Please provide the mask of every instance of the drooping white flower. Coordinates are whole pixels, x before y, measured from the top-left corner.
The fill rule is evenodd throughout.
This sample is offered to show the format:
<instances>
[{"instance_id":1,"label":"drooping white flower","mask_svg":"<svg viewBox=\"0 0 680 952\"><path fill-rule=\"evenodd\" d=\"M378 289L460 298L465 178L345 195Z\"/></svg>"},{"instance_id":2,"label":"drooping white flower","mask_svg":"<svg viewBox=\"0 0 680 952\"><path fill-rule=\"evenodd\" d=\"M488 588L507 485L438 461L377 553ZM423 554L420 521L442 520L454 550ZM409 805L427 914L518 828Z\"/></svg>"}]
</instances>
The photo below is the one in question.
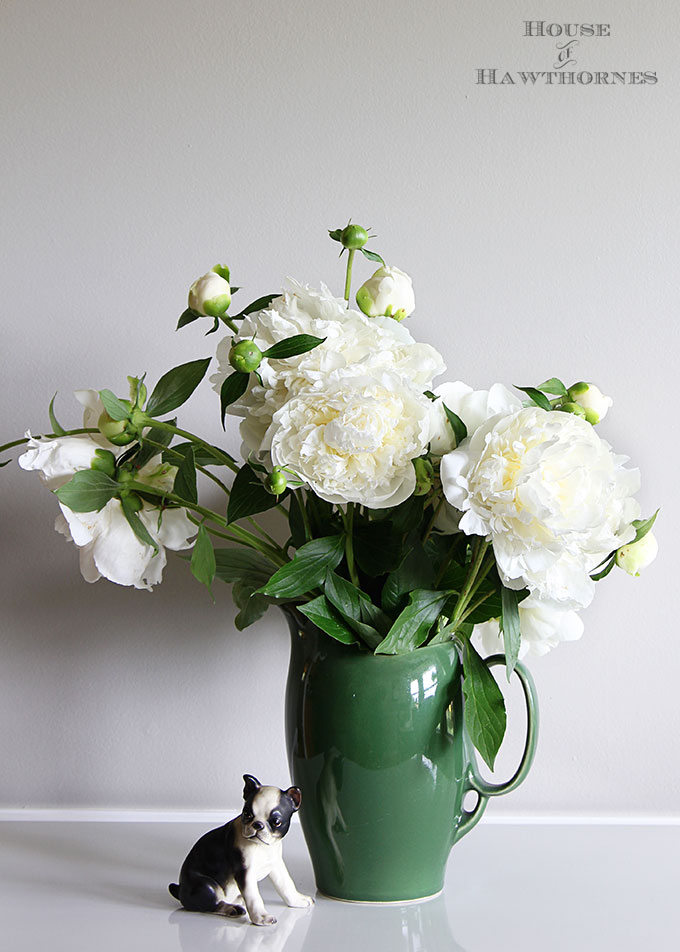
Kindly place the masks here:
<instances>
[{"instance_id":1,"label":"drooping white flower","mask_svg":"<svg viewBox=\"0 0 680 952\"><path fill-rule=\"evenodd\" d=\"M527 587L544 601L563 608L583 608L592 600L594 585L588 574L608 553L633 539L635 532L630 523L639 516L639 505L632 497L640 485L639 471L625 469L626 457L614 455L609 447L586 421L577 416L531 407L489 419L456 449L441 458L441 477L444 493L450 504L463 512L459 527L467 534L477 534L491 539L499 572L505 585L514 589Z\"/></svg>"},{"instance_id":2,"label":"drooping white flower","mask_svg":"<svg viewBox=\"0 0 680 952\"><path fill-rule=\"evenodd\" d=\"M178 550L190 548L197 530L183 509L168 509L162 512L145 501L138 516L158 546L158 552L138 538L130 527L118 499L112 499L98 512L74 512L60 503L62 515L56 518L55 528L79 547L81 573L87 582L96 582L101 576L121 585L150 590L154 584L161 582L163 569L167 561L165 549Z\"/></svg>"},{"instance_id":3,"label":"drooping white flower","mask_svg":"<svg viewBox=\"0 0 680 952\"><path fill-rule=\"evenodd\" d=\"M393 371L406 378L422 391L430 387L434 378L445 370L440 354L430 345L416 342L405 327L386 317L371 319L356 311L347 309L345 300L335 298L324 285L318 291L289 279L289 288L266 309L248 316L242 322L240 335L242 339L252 339L263 352L276 343L294 335L306 334L326 339L323 344L304 354L282 360L264 359L258 369L263 383L262 387L252 375L245 395L229 407L228 412L243 418L241 429L245 457L251 452L263 460L265 435L275 414L288 400L302 389L323 383L333 371L351 368L359 375L373 375L385 371ZM225 339L217 347L219 371L210 379L218 393L223 381L233 370L229 362L232 339Z\"/></svg>"},{"instance_id":4,"label":"drooping white flower","mask_svg":"<svg viewBox=\"0 0 680 952\"><path fill-rule=\"evenodd\" d=\"M116 583L149 589L160 580L166 561L164 548L183 549L190 547L189 539L196 534L196 528L183 509L169 509L162 512L146 501L138 515L157 544L158 552L137 538L124 515L120 501L114 497L99 512L74 512L60 503L62 515L57 517L55 528L79 546L81 572L86 580L92 582L103 576ZM99 433L47 438L32 438L28 432L27 450L17 461L24 470L37 471L47 487L53 491L65 485L76 472L90 469L98 451L106 449L119 454L120 448L108 443ZM176 468L160 462L160 456L155 456L135 475L138 481L160 490L172 491ZM85 408L85 425L89 425L91 416L100 413L96 391L78 391L76 395Z\"/></svg>"},{"instance_id":5,"label":"drooping white flower","mask_svg":"<svg viewBox=\"0 0 680 952\"><path fill-rule=\"evenodd\" d=\"M522 401L501 384L496 382L489 390L476 390L460 381L440 385L433 391L438 400L433 401L432 407L434 432L430 447L432 452L438 455L442 455L452 450L456 444L454 433L445 413L444 405L459 417L466 426L469 438L484 423L490 418L500 413L510 413L522 407Z\"/></svg>"},{"instance_id":6,"label":"drooping white flower","mask_svg":"<svg viewBox=\"0 0 680 952\"><path fill-rule=\"evenodd\" d=\"M357 291L356 300L362 312L369 317L387 316L401 320L410 315L415 308L415 299L410 276L396 267L382 266Z\"/></svg>"},{"instance_id":7,"label":"drooping white flower","mask_svg":"<svg viewBox=\"0 0 680 952\"><path fill-rule=\"evenodd\" d=\"M578 613L572 610L562 610L544 602L534 594L523 600L519 606L519 614L521 637L519 657L523 658L528 655L539 656L544 655L561 642L577 640L582 636L584 628L583 622ZM504 652L504 643L497 618L475 626L473 634L479 638L486 655Z\"/></svg>"},{"instance_id":8,"label":"drooping white flower","mask_svg":"<svg viewBox=\"0 0 680 952\"><path fill-rule=\"evenodd\" d=\"M616 564L632 576L638 576L642 570L648 567L658 554L658 542L650 530L639 540L623 546L618 551L616 557Z\"/></svg>"},{"instance_id":9,"label":"drooping white flower","mask_svg":"<svg viewBox=\"0 0 680 952\"><path fill-rule=\"evenodd\" d=\"M430 434L429 401L406 379L390 371L368 376L357 376L351 368L332 372L325 381L301 390L287 401L274 415L266 440L273 464L290 467L321 498L336 504L352 502L374 508L383 508L399 504L412 494L417 482L412 460L425 452Z\"/></svg>"}]
</instances>

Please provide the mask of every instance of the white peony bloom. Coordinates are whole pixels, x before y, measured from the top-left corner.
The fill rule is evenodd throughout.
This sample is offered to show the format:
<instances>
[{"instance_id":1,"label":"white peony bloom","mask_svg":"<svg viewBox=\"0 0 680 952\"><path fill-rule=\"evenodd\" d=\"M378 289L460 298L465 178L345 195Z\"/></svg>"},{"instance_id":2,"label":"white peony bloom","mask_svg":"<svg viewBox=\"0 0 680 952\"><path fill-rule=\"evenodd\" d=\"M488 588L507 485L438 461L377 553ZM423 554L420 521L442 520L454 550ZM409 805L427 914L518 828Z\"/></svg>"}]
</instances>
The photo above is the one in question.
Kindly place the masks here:
<instances>
[{"instance_id":1,"label":"white peony bloom","mask_svg":"<svg viewBox=\"0 0 680 952\"><path fill-rule=\"evenodd\" d=\"M616 557L616 564L632 576L638 576L642 570L648 567L658 554L658 542L650 530L639 540L623 546L618 551Z\"/></svg>"},{"instance_id":2,"label":"white peony bloom","mask_svg":"<svg viewBox=\"0 0 680 952\"><path fill-rule=\"evenodd\" d=\"M415 308L415 299L410 276L396 267L382 266L357 291L356 300L361 310L369 317L388 316L400 321L409 316Z\"/></svg>"},{"instance_id":3,"label":"white peony bloom","mask_svg":"<svg viewBox=\"0 0 680 952\"><path fill-rule=\"evenodd\" d=\"M639 516L639 504L631 497L640 487L639 471L623 468L628 458L614 455L607 443L599 438L591 425L578 416L528 407L507 415L492 417L456 449L442 457L441 473L443 491L449 503L464 513L459 525L463 532L491 538L498 569L505 586L515 589L527 587L545 601L563 608L583 608L592 600L594 585L588 574L610 552L633 539L635 531L630 523Z\"/></svg>"},{"instance_id":4,"label":"white peony bloom","mask_svg":"<svg viewBox=\"0 0 680 952\"><path fill-rule=\"evenodd\" d=\"M112 499L98 512L74 512L60 503L62 515L57 517L55 528L79 546L81 572L86 580L92 582L103 576L116 583L149 589L160 580L166 561L164 546L171 549L190 548L189 538L195 536L197 529L189 520L184 510L168 509L163 512L145 501L138 515L158 545L158 553L137 538L124 516L119 499ZM90 469L97 450L105 449L120 454L120 448L109 444L99 433L49 438L32 438L28 432L29 441L26 452L17 461L24 470L37 471L47 487L53 491L66 484L76 472ZM171 491L177 468L160 462L160 456L155 456L135 475L138 481L162 490ZM98 396L95 391L78 391L76 395L85 408L85 426L91 414L99 415Z\"/></svg>"},{"instance_id":5,"label":"white peony bloom","mask_svg":"<svg viewBox=\"0 0 680 952\"><path fill-rule=\"evenodd\" d=\"M352 368L333 372L324 382L299 391L275 413L265 441L274 465L289 467L304 480L318 496L332 503L358 503L374 509L398 505L413 493L417 477L411 460L425 453L430 435L429 401L408 380L389 372L363 377Z\"/></svg>"},{"instance_id":6,"label":"white peony bloom","mask_svg":"<svg viewBox=\"0 0 680 952\"><path fill-rule=\"evenodd\" d=\"M586 414L586 419L593 425L599 423L606 415L613 402L612 398L604 395L595 384L584 382L579 382L568 389L568 397L570 401L582 407Z\"/></svg>"},{"instance_id":7,"label":"white peony bloom","mask_svg":"<svg viewBox=\"0 0 680 952\"><path fill-rule=\"evenodd\" d=\"M225 313L231 303L231 290L228 280L212 270L196 280L191 286L188 297L188 307L199 314L216 317Z\"/></svg>"},{"instance_id":8,"label":"white peony bloom","mask_svg":"<svg viewBox=\"0 0 680 952\"><path fill-rule=\"evenodd\" d=\"M531 595L519 604L519 614L521 634L520 659L528 655L539 656L544 655L561 642L577 640L582 636L584 628L583 622L577 612L572 610L561 610L543 602L535 595ZM475 626L473 634L479 637L486 655L504 652L504 644L498 620L494 619Z\"/></svg>"},{"instance_id":9,"label":"white peony bloom","mask_svg":"<svg viewBox=\"0 0 680 952\"><path fill-rule=\"evenodd\" d=\"M162 573L167 561L165 549L178 550L190 548L197 530L183 509L168 509L162 512L145 502L137 515L158 545L158 551L155 555L153 548L138 539L128 523L118 499L111 499L99 512L77 513L60 504L62 516L57 517L55 528L80 547L80 571L87 582L95 582L102 576L117 584L149 590L162 580Z\"/></svg>"},{"instance_id":10,"label":"white peony bloom","mask_svg":"<svg viewBox=\"0 0 680 952\"><path fill-rule=\"evenodd\" d=\"M263 460L265 436L275 414L287 400L309 386L321 385L333 371L351 368L358 374L373 375L385 371L393 371L407 378L421 391L430 388L433 379L445 370L441 356L431 345L416 342L405 327L386 317L370 319L356 311L348 310L344 300L335 298L325 286L316 291L289 279L289 288L266 309L246 317L241 324L241 339L252 339L262 352L282 340L298 334L308 334L325 339L324 343L304 354L281 360L263 360L259 368L263 386L252 375L245 395L228 408L229 413L243 417L241 428L245 457L251 453ZM217 347L219 371L210 379L219 393L223 380L234 371L228 361L232 340L226 338Z\"/></svg>"},{"instance_id":11,"label":"white peony bloom","mask_svg":"<svg viewBox=\"0 0 680 952\"><path fill-rule=\"evenodd\" d=\"M501 413L507 414L522 408L522 401L500 383L493 384L490 390L475 390L460 381L440 385L433 392L438 398L432 405L434 433L430 447L432 452L438 455L442 455L452 450L456 444L454 433L445 413L444 405L458 416L466 426L469 438L484 423L491 417Z\"/></svg>"}]
</instances>

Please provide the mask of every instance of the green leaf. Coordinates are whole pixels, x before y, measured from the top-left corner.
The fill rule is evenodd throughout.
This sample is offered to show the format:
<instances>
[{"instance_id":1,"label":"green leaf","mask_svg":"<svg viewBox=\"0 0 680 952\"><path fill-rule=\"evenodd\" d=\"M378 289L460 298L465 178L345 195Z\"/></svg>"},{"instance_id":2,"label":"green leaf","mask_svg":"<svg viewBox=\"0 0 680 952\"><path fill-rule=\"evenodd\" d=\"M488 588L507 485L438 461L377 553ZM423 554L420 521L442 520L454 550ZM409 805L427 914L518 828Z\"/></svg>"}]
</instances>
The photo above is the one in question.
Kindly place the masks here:
<instances>
[{"instance_id":1,"label":"green leaf","mask_svg":"<svg viewBox=\"0 0 680 952\"><path fill-rule=\"evenodd\" d=\"M324 590L327 599L338 611L349 625L366 643L369 647L374 648L381 642L382 637L371 623L367 623L362 619L376 616L370 611L373 607L369 598L349 581L329 569L326 575ZM389 619L380 612L387 624L383 634L389 629ZM368 608L363 609L366 603Z\"/></svg>"},{"instance_id":2,"label":"green leaf","mask_svg":"<svg viewBox=\"0 0 680 952\"><path fill-rule=\"evenodd\" d=\"M118 421L129 419L130 411L130 407L114 395L112 391L105 389L99 391L99 395L104 408L111 419Z\"/></svg>"},{"instance_id":3,"label":"green leaf","mask_svg":"<svg viewBox=\"0 0 680 952\"><path fill-rule=\"evenodd\" d=\"M461 418L453 411L444 404L443 405L445 413L454 433L456 445L459 445L468 435L467 427Z\"/></svg>"},{"instance_id":4,"label":"green leaf","mask_svg":"<svg viewBox=\"0 0 680 952\"><path fill-rule=\"evenodd\" d=\"M342 239L342 233L343 229L337 229L333 230L329 230L328 234L332 240L340 242Z\"/></svg>"},{"instance_id":5,"label":"green leaf","mask_svg":"<svg viewBox=\"0 0 680 952\"><path fill-rule=\"evenodd\" d=\"M275 506L282 496L277 497L268 492L259 478L247 462L237 473L232 486L227 511L227 522L230 524L251 515L269 510Z\"/></svg>"},{"instance_id":6,"label":"green leaf","mask_svg":"<svg viewBox=\"0 0 680 952\"><path fill-rule=\"evenodd\" d=\"M147 441L160 444L167 447L173 438L174 434L170 431L158 428L151 428L142 439L142 444L139 452L135 459L136 468L140 469L161 451L161 462L169 462L173 465L178 465L178 456L166 460L165 453L154 446L149 445ZM166 422L176 425L176 420L171 420Z\"/></svg>"},{"instance_id":7,"label":"green leaf","mask_svg":"<svg viewBox=\"0 0 680 952\"><path fill-rule=\"evenodd\" d=\"M520 387L515 385L515 388L527 394L533 402L534 404L543 409L549 411L552 409L552 405L546 396L539 390L533 387Z\"/></svg>"},{"instance_id":8,"label":"green leaf","mask_svg":"<svg viewBox=\"0 0 680 952\"><path fill-rule=\"evenodd\" d=\"M204 336L208 336L218 331L220 327L220 319L217 317L214 318L213 326L209 330L205 332Z\"/></svg>"},{"instance_id":9,"label":"green leaf","mask_svg":"<svg viewBox=\"0 0 680 952\"><path fill-rule=\"evenodd\" d=\"M154 555L157 555L159 550L156 542L152 537L146 527L137 514L130 501L129 497L122 496L120 500L124 514L128 523L139 540L154 550Z\"/></svg>"},{"instance_id":10,"label":"green leaf","mask_svg":"<svg viewBox=\"0 0 680 952\"><path fill-rule=\"evenodd\" d=\"M251 579L239 579L232 588L232 596L236 605L240 610L234 620L235 627L240 631L248 627L264 615L270 604L270 600L264 596L255 593L257 586Z\"/></svg>"},{"instance_id":11,"label":"green leaf","mask_svg":"<svg viewBox=\"0 0 680 952\"><path fill-rule=\"evenodd\" d=\"M518 598L519 592L503 586L501 590L501 599L502 607L500 627L503 634L506 662L506 674L509 682L518 659L521 640L520 624L518 606L519 602Z\"/></svg>"},{"instance_id":12,"label":"green leaf","mask_svg":"<svg viewBox=\"0 0 680 952\"><path fill-rule=\"evenodd\" d=\"M271 577L275 569L275 565L259 552L244 547L242 548L219 548L214 550L216 565L216 577L227 583L233 583L243 579L249 579L258 587L266 583Z\"/></svg>"},{"instance_id":13,"label":"green leaf","mask_svg":"<svg viewBox=\"0 0 680 952\"><path fill-rule=\"evenodd\" d=\"M376 648L375 654L400 654L413 650L425 641L432 625L440 613L450 594L445 592L417 589L410 594L409 603L396 619L385 638Z\"/></svg>"},{"instance_id":14,"label":"green leaf","mask_svg":"<svg viewBox=\"0 0 680 952\"><path fill-rule=\"evenodd\" d=\"M321 338L306 334L299 334L278 342L263 352L263 357L270 359L283 359L302 354L310 351L324 342L326 338Z\"/></svg>"},{"instance_id":15,"label":"green leaf","mask_svg":"<svg viewBox=\"0 0 680 952\"><path fill-rule=\"evenodd\" d=\"M54 411L54 403L57 393L55 393L49 405L48 411L49 417L53 432L58 436L62 436L66 434L66 430L61 426L56 417Z\"/></svg>"},{"instance_id":16,"label":"green leaf","mask_svg":"<svg viewBox=\"0 0 680 952\"><path fill-rule=\"evenodd\" d=\"M227 407L236 401L244 394L247 389L249 381L249 374L241 373L235 372L225 378L221 386L220 392L221 420L223 428L225 427L225 418Z\"/></svg>"},{"instance_id":17,"label":"green leaf","mask_svg":"<svg viewBox=\"0 0 680 952\"><path fill-rule=\"evenodd\" d=\"M8 465L11 461L12 463L12 459L9 459L0 463L0 468L2 468Z\"/></svg>"},{"instance_id":18,"label":"green leaf","mask_svg":"<svg viewBox=\"0 0 680 952\"><path fill-rule=\"evenodd\" d=\"M537 389L544 392L560 396L567 396L567 389L563 382L558 378L552 377L540 384L539 384Z\"/></svg>"},{"instance_id":19,"label":"green leaf","mask_svg":"<svg viewBox=\"0 0 680 952\"><path fill-rule=\"evenodd\" d=\"M189 308L187 308L181 315L176 326L176 330L178 330L190 323L194 322L202 316L197 312Z\"/></svg>"},{"instance_id":20,"label":"green leaf","mask_svg":"<svg viewBox=\"0 0 680 952\"><path fill-rule=\"evenodd\" d=\"M604 569L601 571L594 574L590 575L591 580L596 581L602 580L604 578L611 572L614 567L616 563L616 552L614 552L609 559Z\"/></svg>"},{"instance_id":21,"label":"green leaf","mask_svg":"<svg viewBox=\"0 0 680 952\"><path fill-rule=\"evenodd\" d=\"M633 520L632 525L636 530L636 534L633 543L639 541L650 531L654 524L660 510L658 508L655 513L651 517L646 520Z\"/></svg>"},{"instance_id":22,"label":"green leaf","mask_svg":"<svg viewBox=\"0 0 680 952\"><path fill-rule=\"evenodd\" d=\"M445 569L439 581L439 588L461 593L467 579L468 568L452 561Z\"/></svg>"},{"instance_id":23,"label":"green leaf","mask_svg":"<svg viewBox=\"0 0 680 952\"><path fill-rule=\"evenodd\" d=\"M291 536L291 545L296 549L300 548L307 540L305 524L302 509L304 503L301 493L289 493L289 502L288 517Z\"/></svg>"},{"instance_id":24,"label":"green leaf","mask_svg":"<svg viewBox=\"0 0 680 952\"><path fill-rule=\"evenodd\" d=\"M380 263L384 268L385 264L384 260L378 253L369 250L362 246L361 250L362 254L368 259L375 262Z\"/></svg>"},{"instance_id":25,"label":"green leaf","mask_svg":"<svg viewBox=\"0 0 680 952\"><path fill-rule=\"evenodd\" d=\"M250 314L266 308L274 299L281 296L279 292L259 297L240 312L233 315L229 315L230 320L238 320L243 318ZM236 290L232 288L232 294Z\"/></svg>"},{"instance_id":26,"label":"green leaf","mask_svg":"<svg viewBox=\"0 0 680 952\"><path fill-rule=\"evenodd\" d=\"M473 744L491 770L505 733L506 725L505 703L501 691L487 666L472 646L468 639L464 644L464 655L463 659L464 671L463 690L465 698L464 713L466 727Z\"/></svg>"},{"instance_id":27,"label":"green leaf","mask_svg":"<svg viewBox=\"0 0 680 952\"><path fill-rule=\"evenodd\" d=\"M87 512L100 511L109 500L117 496L120 490L120 484L104 473L96 470L84 470L75 473L70 481L54 492L61 503L74 512Z\"/></svg>"},{"instance_id":28,"label":"green leaf","mask_svg":"<svg viewBox=\"0 0 680 952\"><path fill-rule=\"evenodd\" d=\"M426 589L432 585L434 578L434 566L431 561L425 557L422 547L418 546L410 551L400 565L387 576L381 594L381 604L386 611L393 612L400 611L404 606L407 594L417 589Z\"/></svg>"},{"instance_id":29,"label":"green leaf","mask_svg":"<svg viewBox=\"0 0 680 952\"><path fill-rule=\"evenodd\" d=\"M169 412L182 405L191 395L204 377L212 358L206 358L188 362L172 369L162 376L156 385L149 399L146 410L149 415L159 416Z\"/></svg>"},{"instance_id":30,"label":"green leaf","mask_svg":"<svg viewBox=\"0 0 680 952\"><path fill-rule=\"evenodd\" d=\"M191 560L191 570L194 577L210 591L212 583L216 574L216 559L215 554L210 536L204 525L200 525L193 548Z\"/></svg>"},{"instance_id":31,"label":"green leaf","mask_svg":"<svg viewBox=\"0 0 680 952\"><path fill-rule=\"evenodd\" d=\"M169 451L163 453L162 458L163 462L178 466L180 457L185 455L190 448L193 452L196 465L204 467L211 465L223 465L223 460L212 452L207 446L200 446L187 442L174 445ZM168 433L169 439L172 439L173 433ZM168 421L174 424L177 421ZM152 438L151 432L147 435Z\"/></svg>"},{"instance_id":32,"label":"green leaf","mask_svg":"<svg viewBox=\"0 0 680 952\"><path fill-rule=\"evenodd\" d=\"M196 470L193 445L191 445L184 455L178 467L173 486L173 492L188 502L196 503L198 499Z\"/></svg>"},{"instance_id":33,"label":"green leaf","mask_svg":"<svg viewBox=\"0 0 680 952\"><path fill-rule=\"evenodd\" d=\"M302 546L298 551L294 559L278 570L260 590L262 594L280 598L292 598L302 595L319 586L323 582L328 568L335 568L342 559L344 552L344 536L338 535L316 539Z\"/></svg>"},{"instance_id":34,"label":"green leaf","mask_svg":"<svg viewBox=\"0 0 680 952\"><path fill-rule=\"evenodd\" d=\"M338 641L345 644L352 644L357 642L357 636L345 621L338 611L330 604L324 594L298 607L298 610L307 617L324 632Z\"/></svg>"}]
</instances>

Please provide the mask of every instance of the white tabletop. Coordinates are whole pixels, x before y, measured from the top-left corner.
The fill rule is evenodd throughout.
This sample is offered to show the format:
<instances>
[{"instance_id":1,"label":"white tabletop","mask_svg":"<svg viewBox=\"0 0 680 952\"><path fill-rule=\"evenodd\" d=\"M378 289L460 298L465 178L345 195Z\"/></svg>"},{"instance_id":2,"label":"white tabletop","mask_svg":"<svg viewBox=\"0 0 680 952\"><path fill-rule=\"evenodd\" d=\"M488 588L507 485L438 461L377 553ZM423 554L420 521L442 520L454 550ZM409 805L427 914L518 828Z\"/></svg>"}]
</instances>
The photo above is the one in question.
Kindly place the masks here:
<instances>
[{"instance_id":1,"label":"white tabletop","mask_svg":"<svg viewBox=\"0 0 680 952\"><path fill-rule=\"evenodd\" d=\"M680 933L680 826L482 824L455 847L450 857L443 897L412 905L368 906L341 903L319 897L311 910L286 909L266 881L261 890L268 909L279 920L273 927L255 927L244 921L182 911L166 890L192 843L212 825L202 823L1 822L0 827L0 945L13 952L44 950L51 952L130 952L226 950L282 952L383 952L428 952L438 950L453 952L532 952L598 952L678 948ZM285 839L285 860L301 892L314 892L313 877L300 829L296 824Z\"/></svg>"}]
</instances>

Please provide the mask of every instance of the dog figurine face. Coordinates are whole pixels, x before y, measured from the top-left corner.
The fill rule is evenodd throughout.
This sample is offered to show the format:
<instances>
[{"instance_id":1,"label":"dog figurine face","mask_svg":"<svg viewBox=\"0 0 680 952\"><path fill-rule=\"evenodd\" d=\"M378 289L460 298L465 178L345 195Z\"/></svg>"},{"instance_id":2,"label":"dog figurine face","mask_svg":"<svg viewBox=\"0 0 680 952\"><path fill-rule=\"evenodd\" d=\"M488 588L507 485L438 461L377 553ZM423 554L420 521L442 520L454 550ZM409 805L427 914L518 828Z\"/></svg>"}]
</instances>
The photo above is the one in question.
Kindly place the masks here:
<instances>
[{"instance_id":1,"label":"dog figurine face","mask_svg":"<svg viewBox=\"0 0 680 952\"><path fill-rule=\"evenodd\" d=\"M214 913L231 917L243 915L246 911L240 903L244 903L252 922L257 925L275 924L276 919L267 913L257 886L259 881L269 876L276 890L289 907L311 906L315 900L299 893L283 862L282 839L288 831L293 813L301 807L301 792L296 786L284 790L271 786L263 786L253 775L244 775L244 808L240 815L223 826L207 833L197 841L182 865L179 884L170 884L169 891L188 910Z\"/></svg>"},{"instance_id":2,"label":"dog figurine face","mask_svg":"<svg viewBox=\"0 0 680 952\"><path fill-rule=\"evenodd\" d=\"M299 809L301 804L301 791L296 787L291 787L284 791L272 786L262 786L252 775L244 775L244 807L241 816L243 835L247 840L256 839L265 845L270 845L276 840L280 840L288 831L293 813Z\"/></svg>"}]
</instances>

